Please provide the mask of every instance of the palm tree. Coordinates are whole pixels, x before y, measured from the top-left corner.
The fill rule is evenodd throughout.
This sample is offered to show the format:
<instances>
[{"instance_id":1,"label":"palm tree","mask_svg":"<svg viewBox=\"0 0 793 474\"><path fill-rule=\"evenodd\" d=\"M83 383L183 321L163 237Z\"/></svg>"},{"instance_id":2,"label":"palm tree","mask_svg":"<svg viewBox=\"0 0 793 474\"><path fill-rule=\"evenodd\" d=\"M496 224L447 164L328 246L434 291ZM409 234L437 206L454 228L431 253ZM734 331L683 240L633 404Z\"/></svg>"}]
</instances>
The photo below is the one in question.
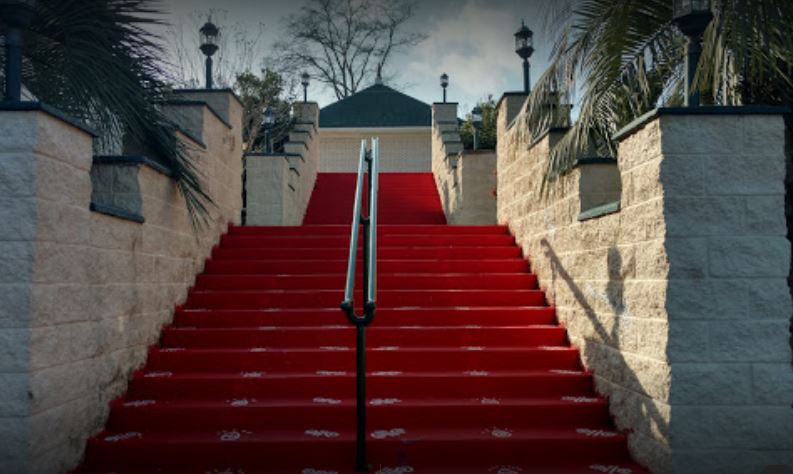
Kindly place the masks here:
<instances>
[{"instance_id":1,"label":"palm tree","mask_svg":"<svg viewBox=\"0 0 793 474\"><path fill-rule=\"evenodd\" d=\"M576 122L552 150L544 183L551 182L571 169L580 154L593 149L607 156L616 156L616 146L611 137L621 128L642 114L662 105L673 106L683 103L684 79L684 37L672 23L672 0L568 0L548 11L548 31L557 31L550 66L539 80L527 101L526 126L535 133L553 126L553 116L546 105L560 97L571 98L580 90L579 114ZM702 54L693 86L702 93L704 103L724 105L793 105L793 37L790 26L793 15L793 3L789 0L713 0L714 18L705 33Z\"/></svg>"},{"instance_id":2,"label":"palm tree","mask_svg":"<svg viewBox=\"0 0 793 474\"><path fill-rule=\"evenodd\" d=\"M36 16L25 35L23 84L36 98L86 122L103 137L122 136L146 145L156 159L169 168L186 202L193 224L197 227L205 222L212 200L204 189L202 180L183 145L174 134L176 128L163 114L157 104L166 97L165 69L161 59L164 55L151 33L145 29L160 23L160 4L153 0L37 0Z\"/></svg>"}]
</instances>

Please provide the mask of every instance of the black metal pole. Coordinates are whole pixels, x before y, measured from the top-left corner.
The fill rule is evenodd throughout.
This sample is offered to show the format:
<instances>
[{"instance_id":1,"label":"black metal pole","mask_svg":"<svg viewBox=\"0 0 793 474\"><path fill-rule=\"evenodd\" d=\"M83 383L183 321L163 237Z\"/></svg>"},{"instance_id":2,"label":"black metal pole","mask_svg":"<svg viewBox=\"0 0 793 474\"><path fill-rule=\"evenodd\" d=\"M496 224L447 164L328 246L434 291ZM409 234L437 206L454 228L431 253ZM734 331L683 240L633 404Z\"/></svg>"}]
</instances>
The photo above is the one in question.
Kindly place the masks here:
<instances>
[{"instance_id":1,"label":"black metal pole","mask_svg":"<svg viewBox=\"0 0 793 474\"><path fill-rule=\"evenodd\" d=\"M356 325L356 343L357 355L356 368L357 372L356 381L356 472L367 472L368 468L366 458L366 433L365 380L365 326L361 325Z\"/></svg>"},{"instance_id":2,"label":"black metal pole","mask_svg":"<svg viewBox=\"0 0 793 474\"><path fill-rule=\"evenodd\" d=\"M21 50L22 42L22 34L20 28L8 26L6 34L5 43L6 58L5 71L6 88L5 86L5 101L17 102L21 101L21 84L22 54Z\"/></svg>"},{"instance_id":3,"label":"black metal pole","mask_svg":"<svg viewBox=\"0 0 793 474\"><path fill-rule=\"evenodd\" d=\"M213 62L211 56L207 56L206 63L206 89L212 89L213 87L212 71L213 67Z\"/></svg>"},{"instance_id":4,"label":"black metal pole","mask_svg":"<svg viewBox=\"0 0 793 474\"><path fill-rule=\"evenodd\" d=\"M530 91L530 67L529 63L528 58L524 58L523 64L524 78L524 91L527 95Z\"/></svg>"},{"instance_id":5,"label":"black metal pole","mask_svg":"<svg viewBox=\"0 0 793 474\"><path fill-rule=\"evenodd\" d=\"M445 87L443 89L443 103L446 103L447 101L447 91Z\"/></svg>"},{"instance_id":6,"label":"black metal pole","mask_svg":"<svg viewBox=\"0 0 793 474\"><path fill-rule=\"evenodd\" d=\"M307 86L304 85L303 87L304 91L304 103L307 103Z\"/></svg>"},{"instance_id":7,"label":"black metal pole","mask_svg":"<svg viewBox=\"0 0 793 474\"><path fill-rule=\"evenodd\" d=\"M479 147L479 132L478 128L474 128L473 135L473 149L478 151Z\"/></svg>"},{"instance_id":8,"label":"black metal pole","mask_svg":"<svg viewBox=\"0 0 793 474\"><path fill-rule=\"evenodd\" d=\"M272 149L271 134L269 127L265 127L265 153L272 153Z\"/></svg>"},{"instance_id":9,"label":"black metal pole","mask_svg":"<svg viewBox=\"0 0 793 474\"><path fill-rule=\"evenodd\" d=\"M694 87L694 80L702 50L701 40L699 36L689 36L687 44L686 66L685 101L685 105L689 107L698 107L700 104L700 94Z\"/></svg>"}]
</instances>

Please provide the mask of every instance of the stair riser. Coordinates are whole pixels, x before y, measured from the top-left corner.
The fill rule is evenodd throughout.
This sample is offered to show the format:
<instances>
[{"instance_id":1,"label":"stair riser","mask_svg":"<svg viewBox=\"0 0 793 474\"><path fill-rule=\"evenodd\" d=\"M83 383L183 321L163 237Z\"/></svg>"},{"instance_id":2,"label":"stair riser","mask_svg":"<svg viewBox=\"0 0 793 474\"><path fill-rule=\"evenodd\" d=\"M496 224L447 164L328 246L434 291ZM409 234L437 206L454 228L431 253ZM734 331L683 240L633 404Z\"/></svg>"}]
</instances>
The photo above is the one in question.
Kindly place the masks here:
<instances>
[{"instance_id":1,"label":"stair riser","mask_svg":"<svg viewBox=\"0 0 793 474\"><path fill-rule=\"evenodd\" d=\"M530 289L537 289L537 277L531 274L479 275L452 275L440 276L421 274L417 275L378 275L378 288L390 290L411 289L415 290L446 289L496 289L500 290L513 289L519 290ZM265 290L270 289L303 290L312 289L337 290L344 287L346 276L342 274L334 275L295 275L291 276L279 275L222 275L202 275L197 278L195 290Z\"/></svg>"},{"instance_id":2,"label":"stair riser","mask_svg":"<svg viewBox=\"0 0 793 474\"><path fill-rule=\"evenodd\" d=\"M439 260L511 259L521 258L522 254L519 247L379 247L378 252L378 259ZM247 260L289 259L300 260L347 260L349 253L349 248L322 249L299 248L265 249L216 248L213 252L214 259ZM362 251L358 251L358 258L362 259Z\"/></svg>"},{"instance_id":3,"label":"stair riser","mask_svg":"<svg viewBox=\"0 0 793 474\"><path fill-rule=\"evenodd\" d=\"M303 463L308 468L312 466L349 466L354 457L354 445L353 441L318 441L261 443L239 441L235 442L159 444L147 443L115 443L93 444L89 446L90 468L99 469L122 465L128 468L154 468L220 466L225 467L254 468L294 467L297 460L306 459L306 453L310 453L310 460ZM628 460L625 439L621 436L607 439L571 440L539 439L528 443L510 439L436 441L423 439L421 443L407 443L398 440L372 441L368 444L369 462L376 466L408 466L413 465L447 467L458 466L480 466L486 468L491 466L519 464L530 462L535 466L557 461L561 452L567 458L582 462L609 459Z\"/></svg>"},{"instance_id":4,"label":"stair riser","mask_svg":"<svg viewBox=\"0 0 793 474\"><path fill-rule=\"evenodd\" d=\"M371 398L394 398L427 397L437 398L532 397L593 396L591 376L585 375L553 376L511 376L493 375L488 377L449 376L445 377L367 377L367 396ZM215 399L229 400L234 398L281 399L294 397L306 399L317 397L346 398L355 394L355 380L350 371L348 376L332 377L295 377L271 379L255 379L210 377L200 378L147 378L136 376L130 384L129 399L183 399L192 400Z\"/></svg>"},{"instance_id":5,"label":"stair riser","mask_svg":"<svg viewBox=\"0 0 793 474\"><path fill-rule=\"evenodd\" d=\"M459 226L437 225L383 225L378 227L378 235L476 235L509 235L507 226ZM295 227L284 226L280 227L248 227L232 226L229 230L229 236L305 236L332 235L349 237L350 231L350 225L339 225L315 226L307 225Z\"/></svg>"},{"instance_id":6,"label":"stair riser","mask_svg":"<svg viewBox=\"0 0 793 474\"><path fill-rule=\"evenodd\" d=\"M404 291L379 291L377 301L379 307L438 307L473 306L541 306L545 304L544 294L540 291L497 291L415 292L407 290ZM337 308L343 299L343 293L340 291L292 292L281 293L277 292L191 292L185 305L186 308L253 309L268 308Z\"/></svg>"},{"instance_id":7,"label":"stair riser","mask_svg":"<svg viewBox=\"0 0 793 474\"><path fill-rule=\"evenodd\" d=\"M491 371L504 370L579 369L578 353L574 350L536 350L491 352L487 351L401 351L373 351L367 354L367 369L374 371L401 371L460 372L480 370ZM147 366L151 371L221 372L264 371L270 373L279 373L321 370L336 371L354 371L355 350L339 351L334 350L322 351L282 352L274 349L266 352L226 351L201 352L188 350L177 352L151 352Z\"/></svg>"},{"instance_id":8,"label":"stair riser","mask_svg":"<svg viewBox=\"0 0 793 474\"><path fill-rule=\"evenodd\" d=\"M386 235L378 236L378 245L382 247L431 246L479 247L496 246L513 246L515 242L513 236L507 235L431 235ZM221 247L234 248L349 248L350 242L349 236L335 236L331 235L319 237L309 236L249 236L227 235L221 239Z\"/></svg>"},{"instance_id":9,"label":"stair riser","mask_svg":"<svg viewBox=\"0 0 793 474\"><path fill-rule=\"evenodd\" d=\"M272 274L285 274L290 275L305 274L312 275L321 274L342 273L346 274L347 268L347 260L327 261L320 260L314 261L252 261L208 260L205 269L205 274L239 275ZM510 260L451 261L447 260L408 261L390 260L378 260L378 274L397 273L425 273L429 274L448 273L510 273L525 272L529 269L527 261L518 259Z\"/></svg>"},{"instance_id":10,"label":"stair riser","mask_svg":"<svg viewBox=\"0 0 793 474\"><path fill-rule=\"evenodd\" d=\"M503 308L496 310L459 309L435 309L397 310L379 307L372 327L417 326L460 326L473 325L482 327L539 324L552 324L556 321L554 308ZM174 319L174 325L189 327L246 327L311 326L338 325L351 327L341 310L334 309L325 311L295 311L291 312L215 310L201 311L177 310Z\"/></svg>"},{"instance_id":11,"label":"stair riser","mask_svg":"<svg viewBox=\"0 0 793 474\"><path fill-rule=\"evenodd\" d=\"M471 346L504 347L559 346L566 344L566 334L563 328L555 327L539 328L469 329L455 330L447 328L412 330L406 329L390 329L372 325L367 331L366 340L369 351L381 346L415 347L454 347ZM273 331L239 330L181 330L176 328L166 329L162 336L162 346L167 347L197 348L266 347L292 347L355 346L355 330L351 325L345 329L279 330Z\"/></svg>"},{"instance_id":12,"label":"stair riser","mask_svg":"<svg viewBox=\"0 0 793 474\"><path fill-rule=\"evenodd\" d=\"M220 430L229 428L255 430L265 427L274 430L304 430L311 427L320 427L338 432L354 430L355 408L353 402L340 406L324 405L261 407L187 407L165 406L136 408L114 407L107 429L117 432L143 431ZM400 426L407 428L432 428L441 426L452 429L473 428L485 426L509 426L514 428L539 427L597 427L608 429L608 410L604 403L581 404L561 406L502 405L504 406L369 406L367 410L367 423L371 430L384 429Z\"/></svg>"}]
</instances>

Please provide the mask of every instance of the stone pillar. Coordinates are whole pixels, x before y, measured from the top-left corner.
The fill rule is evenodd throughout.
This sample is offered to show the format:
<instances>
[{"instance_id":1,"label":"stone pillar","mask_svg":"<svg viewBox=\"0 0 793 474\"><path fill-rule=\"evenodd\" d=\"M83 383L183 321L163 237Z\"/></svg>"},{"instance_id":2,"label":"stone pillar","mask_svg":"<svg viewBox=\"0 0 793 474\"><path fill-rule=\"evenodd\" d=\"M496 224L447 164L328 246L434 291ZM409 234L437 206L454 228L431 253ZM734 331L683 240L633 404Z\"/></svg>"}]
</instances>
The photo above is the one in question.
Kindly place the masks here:
<instances>
[{"instance_id":1,"label":"stone pillar","mask_svg":"<svg viewBox=\"0 0 793 474\"><path fill-rule=\"evenodd\" d=\"M658 196L663 210L665 232L657 227L655 250L647 249L636 255L636 274L663 267L667 277L664 310L659 313L653 330L639 337L639 344L656 345L672 369L669 390L671 472L736 473L760 472L769 465L793 464L793 380L789 332L792 309L788 284L790 243L786 238L784 207L785 151L785 124L778 110L745 108L706 108L698 109L661 109L620 134L620 167L623 171L623 205L627 207L649 195ZM633 140L637 133L646 135L642 141ZM626 176L625 169L637 170Z\"/></svg>"},{"instance_id":2,"label":"stone pillar","mask_svg":"<svg viewBox=\"0 0 793 474\"><path fill-rule=\"evenodd\" d=\"M0 279L0 415L0 470L11 473L54 472L44 468L73 466L80 457L81 448L72 450L69 459L51 459L60 454L55 447L73 442L80 428L72 424L61 424L65 413L72 411L71 419L79 418L81 411L90 407L74 401L87 377L83 373L55 374L50 368L73 353L82 353L91 348L68 345L68 334L49 331L49 326L66 317L66 308L61 314L45 311L57 302L41 299L55 294L36 282L49 281L53 274L39 273L48 262L66 256L57 254L52 242L60 241L78 244L88 237L91 192L92 136L89 131L72 125L35 104L27 104L29 111L0 111L0 202L0 248L2 252ZM80 264L73 253L70 261L73 267ZM62 269L66 273L80 272L78 268Z\"/></svg>"},{"instance_id":3,"label":"stone pillar","mask_svg":"<svg viewBox=\"0 0 793 474\"><path fill-rule=\"evenodd\" d=\"M524 104L528 96L529 95L522 91L520 92L505 92L497 104L497 109L499 110L499 114L503 114L503 118L506 124L511 123L514 118L522 111Z\"/></svg>"}]
</instances>

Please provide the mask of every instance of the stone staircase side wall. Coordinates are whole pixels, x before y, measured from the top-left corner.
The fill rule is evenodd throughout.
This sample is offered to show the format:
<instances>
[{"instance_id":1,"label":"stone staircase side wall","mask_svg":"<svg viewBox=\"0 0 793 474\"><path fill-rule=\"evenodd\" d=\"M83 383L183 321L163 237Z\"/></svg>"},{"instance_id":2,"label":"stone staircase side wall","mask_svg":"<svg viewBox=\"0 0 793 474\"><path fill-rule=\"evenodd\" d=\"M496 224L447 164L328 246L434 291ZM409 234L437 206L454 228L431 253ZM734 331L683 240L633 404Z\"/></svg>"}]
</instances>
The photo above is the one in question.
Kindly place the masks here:
<instances>
[{"instance_id":1,"label":"stone staircase side wall","mask_svg":"<svg viewBox=\"0 0 793 474\"><path fill-rule=\"evenodd\" d=\"M172 179L160 170L141 164L137 177L144 223L91 211L92 136L43 111L0 112L0 202L0 245L4 250L0 295L0 388L0 464L4 473L64 473L79 463L87 438L100 430L106 421L109 402L124 392L131 372L145 361L148 347L157 342L161 327L172 319L174 307L185 299L188 290L215 245L230 223L238 222L241 208L241 122L231 129L206 108L195 108L191 121L202 124L203 145L182 136L215 204L205 227L196 235L187 214L185 202ZM229 111L239 116L238 104L229 100Z\"/></svg>"},{"instance_id":2,"label":"stone staircase side wall","mask_svg":"<svg viewBox=\"0 0 793 474\"><path fill-rule=\"evenodd\" d=\"M457 119L457 103L437 103L433 105L432 150L432 170L447 222L453 225L488 225L496 223L496 155L492 150L464 151L458 130Z\"/></svg>"},{"instance_id":3,"label":"stone staircase side wall","mask_svg":"<svg viewBox=\"0 0 793 474\"><path fill-rule=\"evenodd\" d=\"M503 103L498 122L498 222L510 227L580 352L585 366L594 371L597 390L608 397L618 428L627 430L632 455L655 473L679 472L730 473L761 472L766 465L791 463L793 413L790 408L793 379L787 329L791 311L786 282L790 247L784 236L782 118L771 115L720 115L691 117L668 115L651 116L620 138L618 165L622 187L619 206L592 219L581 220L581 167L573 169L542 194L541 187L551 147L563 136L560 130L533 137L522 114L509 126Z\"/></svg>"},{"instance_id":4,"label":"stone staircase side wall","mask_svg":"<svg viewBox=\"0 0 793 474\"><path fill-rule=\"evenodd\" d=\"M317 103L296 103L294 107L294 115L297 122L290 134L290 140L285 144L284 153L274 153L270 154L254 153L246 155L246 225L274 225L293 226L302 224L311 194L315 184L319 166L320 136L318 127L319 109Z\"/></svg>"}]
</instances>

